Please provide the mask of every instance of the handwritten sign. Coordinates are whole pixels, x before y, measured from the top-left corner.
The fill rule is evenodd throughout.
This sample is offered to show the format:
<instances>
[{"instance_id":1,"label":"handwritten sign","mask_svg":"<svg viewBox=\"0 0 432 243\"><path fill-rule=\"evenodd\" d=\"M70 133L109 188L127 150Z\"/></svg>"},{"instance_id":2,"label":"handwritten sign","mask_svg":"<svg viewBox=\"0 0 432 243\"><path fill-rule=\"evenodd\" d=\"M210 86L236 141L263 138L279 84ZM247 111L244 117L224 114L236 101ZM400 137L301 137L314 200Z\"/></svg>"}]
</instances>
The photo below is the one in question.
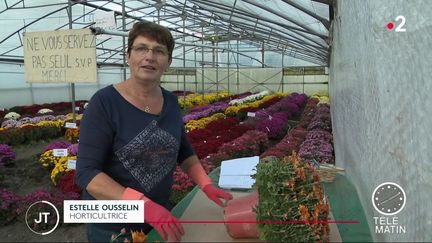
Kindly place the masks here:
<instances>
[{"instance_id":1,"label":"handwritten sign","mask_svg":"<svg viewBox=\"0 0 432 243\"><path fill-rule=\"evenodd\" d=\"M72 82L76 83L83 82L97 82L96 43L96 39L89 29L73 29L71 30L61 30L45 32L28 32L24 33L24 55L25 77L26 81L31 83L35 82L46 83L57 83Z\"/></svg>"},{"instance_id":2,"label":"handwritten sign","mask_svg":"<svg viewBox=\"0 0 432 243\"><path fill-rule=\"evenodd\" d=\"M56 157L63 157L68 156L68 150L66 149L53 149L53 155Z\"/></svg>"},{"instance_id":3,"label":"handwritten sign","mask_svg":"<svg viewBox=\"0 0 432 243\"><path fill-rule=\"evenodd\" d=\"M116 30L117 28L115 19L115 15L114 11L107 12L101 11L97 12L95 12L95 26L98 27L108 30Z\"/></svg>"},{"instance_id":4,"label":"handwritten sign","mask_svg":"<svg viewBox=\"0 0 432 243\"><path fill-rule=\"evenodd\" d=\"M95 21L94 27L99 27L105 30L117 30L117 28L114 11L107 12L103 11L98 11L100 12L95 12L94 19L94 23ZM112 38L112 35L103 34L102 35L98 35L97 38L99 40L106 40Z\"/></svg>"},{"instance_id":5,"label":"handwritten sign","mask_svg":"<svg viewBox=\"0 0 432 243\"><path fill-rule=\"evenodd\" d=\"M250 117L255 117L256 116L254 112L247 112L247 116Z\"/></svg>"},{"instance_id":6,"label":"handwritten sign","mask_svg":"<svg viewBox=\"0 0 432 243\"><path fill-rule=\"evenodd\" d=\"M67 164L67 168L71 169L76 170L76 160L68 160Z\"/></svg>"},{"instance_id":7,"label":"handwritten sign","mask_svg":"<svg viewBox=\"0 0 432 243\"><path fill-rule=\"evenodd\" d=\"M76 123L66 122L65 125L66 128L77 128L77 127Z\"/></svg>"}]
</instances>

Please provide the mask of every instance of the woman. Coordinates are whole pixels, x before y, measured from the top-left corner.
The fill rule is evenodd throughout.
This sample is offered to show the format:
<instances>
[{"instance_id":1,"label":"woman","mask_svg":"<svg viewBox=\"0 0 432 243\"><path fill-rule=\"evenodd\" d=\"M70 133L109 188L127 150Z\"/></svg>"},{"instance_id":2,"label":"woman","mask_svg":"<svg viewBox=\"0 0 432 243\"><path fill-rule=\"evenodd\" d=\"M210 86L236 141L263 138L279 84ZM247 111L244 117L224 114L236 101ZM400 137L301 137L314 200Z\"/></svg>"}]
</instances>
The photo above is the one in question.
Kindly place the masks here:
<instances>
[{"instance_id":1,"label":"woman","mask_svg":"<svg viewBox=\"0 0 432 243\"><path fill-rule=\"evenodd\" d=\"M87 235L90 242L109 242L111 235L125 228L132 230L143 230L147 233L154 227L165 241L168 235L172 241L180 241L184 231L180 223L168 210L174 171L178 163L210 199L223 206L221 199L230 200L232 195L213 186L211 181L205 172L187 139L184 129L180 108L177 101L177 97L160 87L160 79L171 63L174 46L174 40L168 29L157 24L150 23L135 23L129 34L127 54L127 58L130 68L130 77L123 82L101 89L92 97L86 110L80 128L79 153L77 161L77 183L84 191L84 199L109 200L144 200L144 218L147 224L87 224ZM160 220L173 222L161 224Z\"/></svg>"}]
</instances>

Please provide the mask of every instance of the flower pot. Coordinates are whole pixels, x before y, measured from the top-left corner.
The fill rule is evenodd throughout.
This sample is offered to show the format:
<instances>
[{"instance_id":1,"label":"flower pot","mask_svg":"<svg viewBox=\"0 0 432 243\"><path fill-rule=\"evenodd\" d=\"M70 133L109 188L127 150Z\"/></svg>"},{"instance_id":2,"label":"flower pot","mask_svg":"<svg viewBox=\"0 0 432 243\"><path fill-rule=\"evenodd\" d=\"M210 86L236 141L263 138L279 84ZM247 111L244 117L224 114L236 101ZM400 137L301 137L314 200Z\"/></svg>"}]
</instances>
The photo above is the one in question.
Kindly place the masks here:
<instances>
[{"instance_id":1,"label":"flower pot","mask_svg":"<svg viewBox=\"0 0 432 243\"><path fill-rule=\"evenodd\" d=\"M237 239L244 238L258 238L259 236L257 225L255 222L256 220L256 213L252 210L258 202L258 192L253 192L252 194L238 198L229 201L224 211L224 218L227 229L228 234L233 238Z\"/></svg>"}]
</instances>

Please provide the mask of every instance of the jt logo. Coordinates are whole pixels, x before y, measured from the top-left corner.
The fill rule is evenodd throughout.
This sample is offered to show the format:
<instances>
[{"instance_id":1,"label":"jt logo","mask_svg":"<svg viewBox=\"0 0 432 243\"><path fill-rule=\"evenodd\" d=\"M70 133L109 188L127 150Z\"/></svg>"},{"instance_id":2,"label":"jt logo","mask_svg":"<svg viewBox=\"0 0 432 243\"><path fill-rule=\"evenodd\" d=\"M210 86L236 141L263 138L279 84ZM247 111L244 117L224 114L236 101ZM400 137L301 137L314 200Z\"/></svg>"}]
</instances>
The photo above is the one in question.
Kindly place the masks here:
<instances>
[{"instance_id":1,"label":"jt logo","mask_svg":"<svg viewBox=\"0 0 432 243\"><path fill-rule=\"evenodd\" d=\"M26 218L26 224L30 231L36 234L42 235L46 235L51 233L55 230L59 223L60 219L59 213L56 207L51 203L47 201L39 201L34 203L28 208L25 216Z\"/></svg>"},{"instance_id":2,"label":"jt logo","mask_svg":"<svg viewBox=\"0 0 432 243\"><path fill-rule=\"evenodd\" d=\"M45 216L44 219L44 223L48 223L48 215L50 215L50 212L40 212L39 214L39 218L38 220L34 219L34 222L38 224L42 222L42 215Z\"/></svg>"}]
</instances>

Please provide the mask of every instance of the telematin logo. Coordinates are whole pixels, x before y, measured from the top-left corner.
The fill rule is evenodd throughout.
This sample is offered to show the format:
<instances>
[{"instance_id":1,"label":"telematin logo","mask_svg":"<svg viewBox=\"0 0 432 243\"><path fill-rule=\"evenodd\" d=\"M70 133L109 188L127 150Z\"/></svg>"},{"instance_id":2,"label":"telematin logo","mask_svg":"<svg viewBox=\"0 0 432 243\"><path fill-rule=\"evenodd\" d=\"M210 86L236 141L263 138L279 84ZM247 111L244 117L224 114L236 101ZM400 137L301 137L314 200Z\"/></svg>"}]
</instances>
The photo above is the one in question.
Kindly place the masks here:
<instances>
[{"instance_id":1,"label":"telematin logo","mask_svg":"<svg viewBox=\"0 0 432 243\"><path fill-rule=\"evenodd\" d=\"M399 221L398 217L392 216L400 213L404 209L406 202L406 196L405 192L401 186L393 182L385 182L376 187L372 194L372 204L376 211L385 216L381 217L373 217L375 224L375 233L397 233L397 234L406 232L406 226L399 225Z\"/></svg>"},{"instance_id":2,"label":"telematin logo","mask_svg":"<svg viewBox=\"0 0 432 243\"><path fill-rule=\"evenodd\" d=\"M51 233L56 229L59 224L60 218L59 213L56 207L51 203L47 201L39 201L34 203L27 209L25 217L27 227L35 234L43 235L47 235Z\"/></svg>"}]
</instances>

